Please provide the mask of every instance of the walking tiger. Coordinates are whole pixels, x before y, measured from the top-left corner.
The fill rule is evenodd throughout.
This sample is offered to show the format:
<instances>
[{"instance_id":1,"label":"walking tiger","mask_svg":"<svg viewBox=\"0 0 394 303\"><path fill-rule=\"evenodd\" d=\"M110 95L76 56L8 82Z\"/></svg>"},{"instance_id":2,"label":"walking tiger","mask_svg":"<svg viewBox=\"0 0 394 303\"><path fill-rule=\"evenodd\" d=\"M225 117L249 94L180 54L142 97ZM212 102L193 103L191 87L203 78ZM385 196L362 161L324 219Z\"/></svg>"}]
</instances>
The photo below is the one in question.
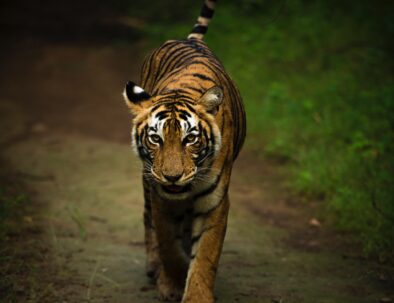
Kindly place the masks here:
<instances>
[{"instance_id":1,"label":"walking tiger","mask_svg":"<svg viewBox=\"0 0 394 303\"><path fill-rule=\"evenodd\" d=\"M214 283L226 229L229 206L228 191L233 162L237 157L245 139L246 123L244 108L240 94L234 83L227 74L219 61L203 41L209 22L214 14L215 0L205 0L196 24L187 38L183 40L170 40L155 50L145 59L139 87L131 81L127 83L123 93L125 101L132 114L131 138L133 147L143 164L143 181L145 205L144 215L145 237L147 260L147 275L156 282L161 300L180 301L184 303L214 303Z\"/></svg>"}]
</instances>

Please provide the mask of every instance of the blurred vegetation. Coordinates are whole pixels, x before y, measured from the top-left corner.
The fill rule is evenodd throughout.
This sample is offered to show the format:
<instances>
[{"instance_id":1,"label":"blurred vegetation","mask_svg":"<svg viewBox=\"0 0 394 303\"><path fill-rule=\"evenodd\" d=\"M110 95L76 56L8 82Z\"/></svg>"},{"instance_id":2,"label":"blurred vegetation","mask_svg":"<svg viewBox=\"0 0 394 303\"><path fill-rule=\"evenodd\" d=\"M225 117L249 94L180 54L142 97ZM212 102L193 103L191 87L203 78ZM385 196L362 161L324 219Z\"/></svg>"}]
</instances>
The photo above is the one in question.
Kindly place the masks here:
<instances>
[{"instance_id":1,"label":"blurred vegetation","mask_svg":"<svg viewBox=\"0 0 394 303\"><path fill-rule=\"evenodd\" d=\"M394 99L393 71L394 1L324 1L292 0L286 1L252 0L232 1L220 1L206 38L208 44L222 62L239 87L245 101L248 118L248 146L254 148L259 148L266 154L288 160L293 188L309 199L323 200L340 228L354 231L364 245L366 252L380 254L392 250L394 246ZM147 21L145 30L152 43L149 47L154 48L167 39L186 38L202 4L194 0L192 4L180 1L162 1L152 7L137 5L129 6L129 15L142 17Z\"/></svg>"},{"instance_id":2,"label":"blurred vegetation","mask_svg":"<svg viewBox=\"0 0 394 303\"><path fill-rule=\"evenodd\" d=\"M27 195L25 194L21 184L15 182L11 182L2 176L0 176L1 183L0 188L0 244L7 240L7 234L10 230L10 221L12 221L18 217L20 218L21 208L24 208L27 203L28 199ZM0 263L2 261L0 258Z\"/></svg>"}]
</instances>

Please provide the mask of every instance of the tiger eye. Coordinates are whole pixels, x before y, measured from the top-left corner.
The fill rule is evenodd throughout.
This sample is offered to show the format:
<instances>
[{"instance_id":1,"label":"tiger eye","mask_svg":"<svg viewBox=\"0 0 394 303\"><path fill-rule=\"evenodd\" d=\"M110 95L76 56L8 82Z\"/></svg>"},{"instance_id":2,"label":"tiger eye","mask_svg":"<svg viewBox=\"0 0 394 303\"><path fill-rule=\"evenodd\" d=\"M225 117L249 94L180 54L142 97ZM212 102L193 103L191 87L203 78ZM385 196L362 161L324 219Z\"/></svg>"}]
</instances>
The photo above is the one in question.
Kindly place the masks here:
<instances>
[{"instance_id":1,"label":"tiger eye","mask_svg":"<svg viewBox=\"0 0 394 303\"><path fill-rule=\"evenodd\" d=\"M149 136L149 139L154 143L159 143L161 141L161 137L159 135L153 134Z\"/></svg>"},{"instance_id":2,"label":"tiger eye","mask_svg":"<svg viewBox=\"0 0 394 303\"><path fill-rule=\"evenodd\" d=\"M196 141L197 140L197 136L193 134L189 134L185 137L184 141L187 143L192 143Z\"/></svg>"}]
</instances>

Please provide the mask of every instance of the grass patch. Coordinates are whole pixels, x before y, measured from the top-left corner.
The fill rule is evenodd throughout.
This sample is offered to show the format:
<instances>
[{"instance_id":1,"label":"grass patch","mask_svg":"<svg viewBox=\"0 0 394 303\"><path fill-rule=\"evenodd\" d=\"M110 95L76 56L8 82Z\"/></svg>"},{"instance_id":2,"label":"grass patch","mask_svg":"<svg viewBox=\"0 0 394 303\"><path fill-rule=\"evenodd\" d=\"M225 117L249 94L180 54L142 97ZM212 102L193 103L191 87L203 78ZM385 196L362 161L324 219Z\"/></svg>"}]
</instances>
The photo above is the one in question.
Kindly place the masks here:
<instances>
[{"instance_id":1,"label":"grass patch","mask_svg":"<svg viewBox=\"0 0 394 303\"><path fill-rule=\"evenodd\" d=\"M19 224L21 220L21 209L24 209L28 201L28 197L24 192L20 183L9 177L10 171L6 167L4 160L0 159L1 168L0 175L0 270L2 273L0 280L0 293L2 293L2 299L6 302L16 302L16 299L14 295L17 282L12 277L12 270L20 270L22 266L13 267L17 259L15 255L15 250L10 246L10 242L15 239L15 234L19 233L22 224Z\"/></svg>"},{"instance_id":2,"label":"grass patch","mask_svg":"<svg viewBox=\"0 0 394 303\"><path fill-rule=\"evenodd\" d=\"M358 1L356 6L350 1L304 1L298 0L280 1L248 0L229 3L220 3L206 38L207 43L215 52L238 85L243 96L247 110L249 134L247 143L249 147L262 149L264 153L289 159L292 184L294 189L310 198L324 200L330 213L335 215L338 227L355 231L368 253L380 253L392 250L394 242L394 196L392 188L394 165L394 90L392 53L394 48L391 38L394 34L393 2L387 1ZM150 22L145 32L152 41L152 49L167 39L185 38L199 9L199 3L183 7L185 15L176 21L167 14L163 18Z\"/></svg>"},{"instance_id":3,"label":"grass patch","mask_svg":"<svg viewBox=\"0 0 394 303\"><path fill-rule=\"evenodd\" d=\"M19 217L20 209L22 207L27 203L28 199L27 195L21 190L19 185L11 184L6 182L2 182L0 186L0 243L4 241L6 237L9 230L9 222L14 220L18 215Z\"/></svg>"}]
</instances>

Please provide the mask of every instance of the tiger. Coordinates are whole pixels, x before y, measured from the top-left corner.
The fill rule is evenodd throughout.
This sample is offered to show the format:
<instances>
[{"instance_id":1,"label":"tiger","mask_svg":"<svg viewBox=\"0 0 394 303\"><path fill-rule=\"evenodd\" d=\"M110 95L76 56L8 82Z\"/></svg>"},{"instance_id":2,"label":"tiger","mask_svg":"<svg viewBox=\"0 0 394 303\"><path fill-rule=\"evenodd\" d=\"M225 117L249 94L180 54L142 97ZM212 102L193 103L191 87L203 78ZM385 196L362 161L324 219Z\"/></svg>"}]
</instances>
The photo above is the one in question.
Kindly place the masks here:
<instances>
[{"instance_id":1,"label":"tiger","mask_svg":"<svg viewBox=\"0 0 394 303\"><path fill-rule=\"evenodd\" d=\"M203 40L214 12L216 0L205 0L199 17L187 39L167 41L145 58L142 68L140 86L128 80L123 92L124 99L131 114L131 141L134 151L142 161L142 177L144 192L144 220L146 257L146 273L156 285L161 300L189 303L214 303L214 284L226 230L230 203L228 192L233 163L236 159L244 143L246 132L246 120L243 102L239 91L220 62Z\"/></svg>"}]
</instances>

